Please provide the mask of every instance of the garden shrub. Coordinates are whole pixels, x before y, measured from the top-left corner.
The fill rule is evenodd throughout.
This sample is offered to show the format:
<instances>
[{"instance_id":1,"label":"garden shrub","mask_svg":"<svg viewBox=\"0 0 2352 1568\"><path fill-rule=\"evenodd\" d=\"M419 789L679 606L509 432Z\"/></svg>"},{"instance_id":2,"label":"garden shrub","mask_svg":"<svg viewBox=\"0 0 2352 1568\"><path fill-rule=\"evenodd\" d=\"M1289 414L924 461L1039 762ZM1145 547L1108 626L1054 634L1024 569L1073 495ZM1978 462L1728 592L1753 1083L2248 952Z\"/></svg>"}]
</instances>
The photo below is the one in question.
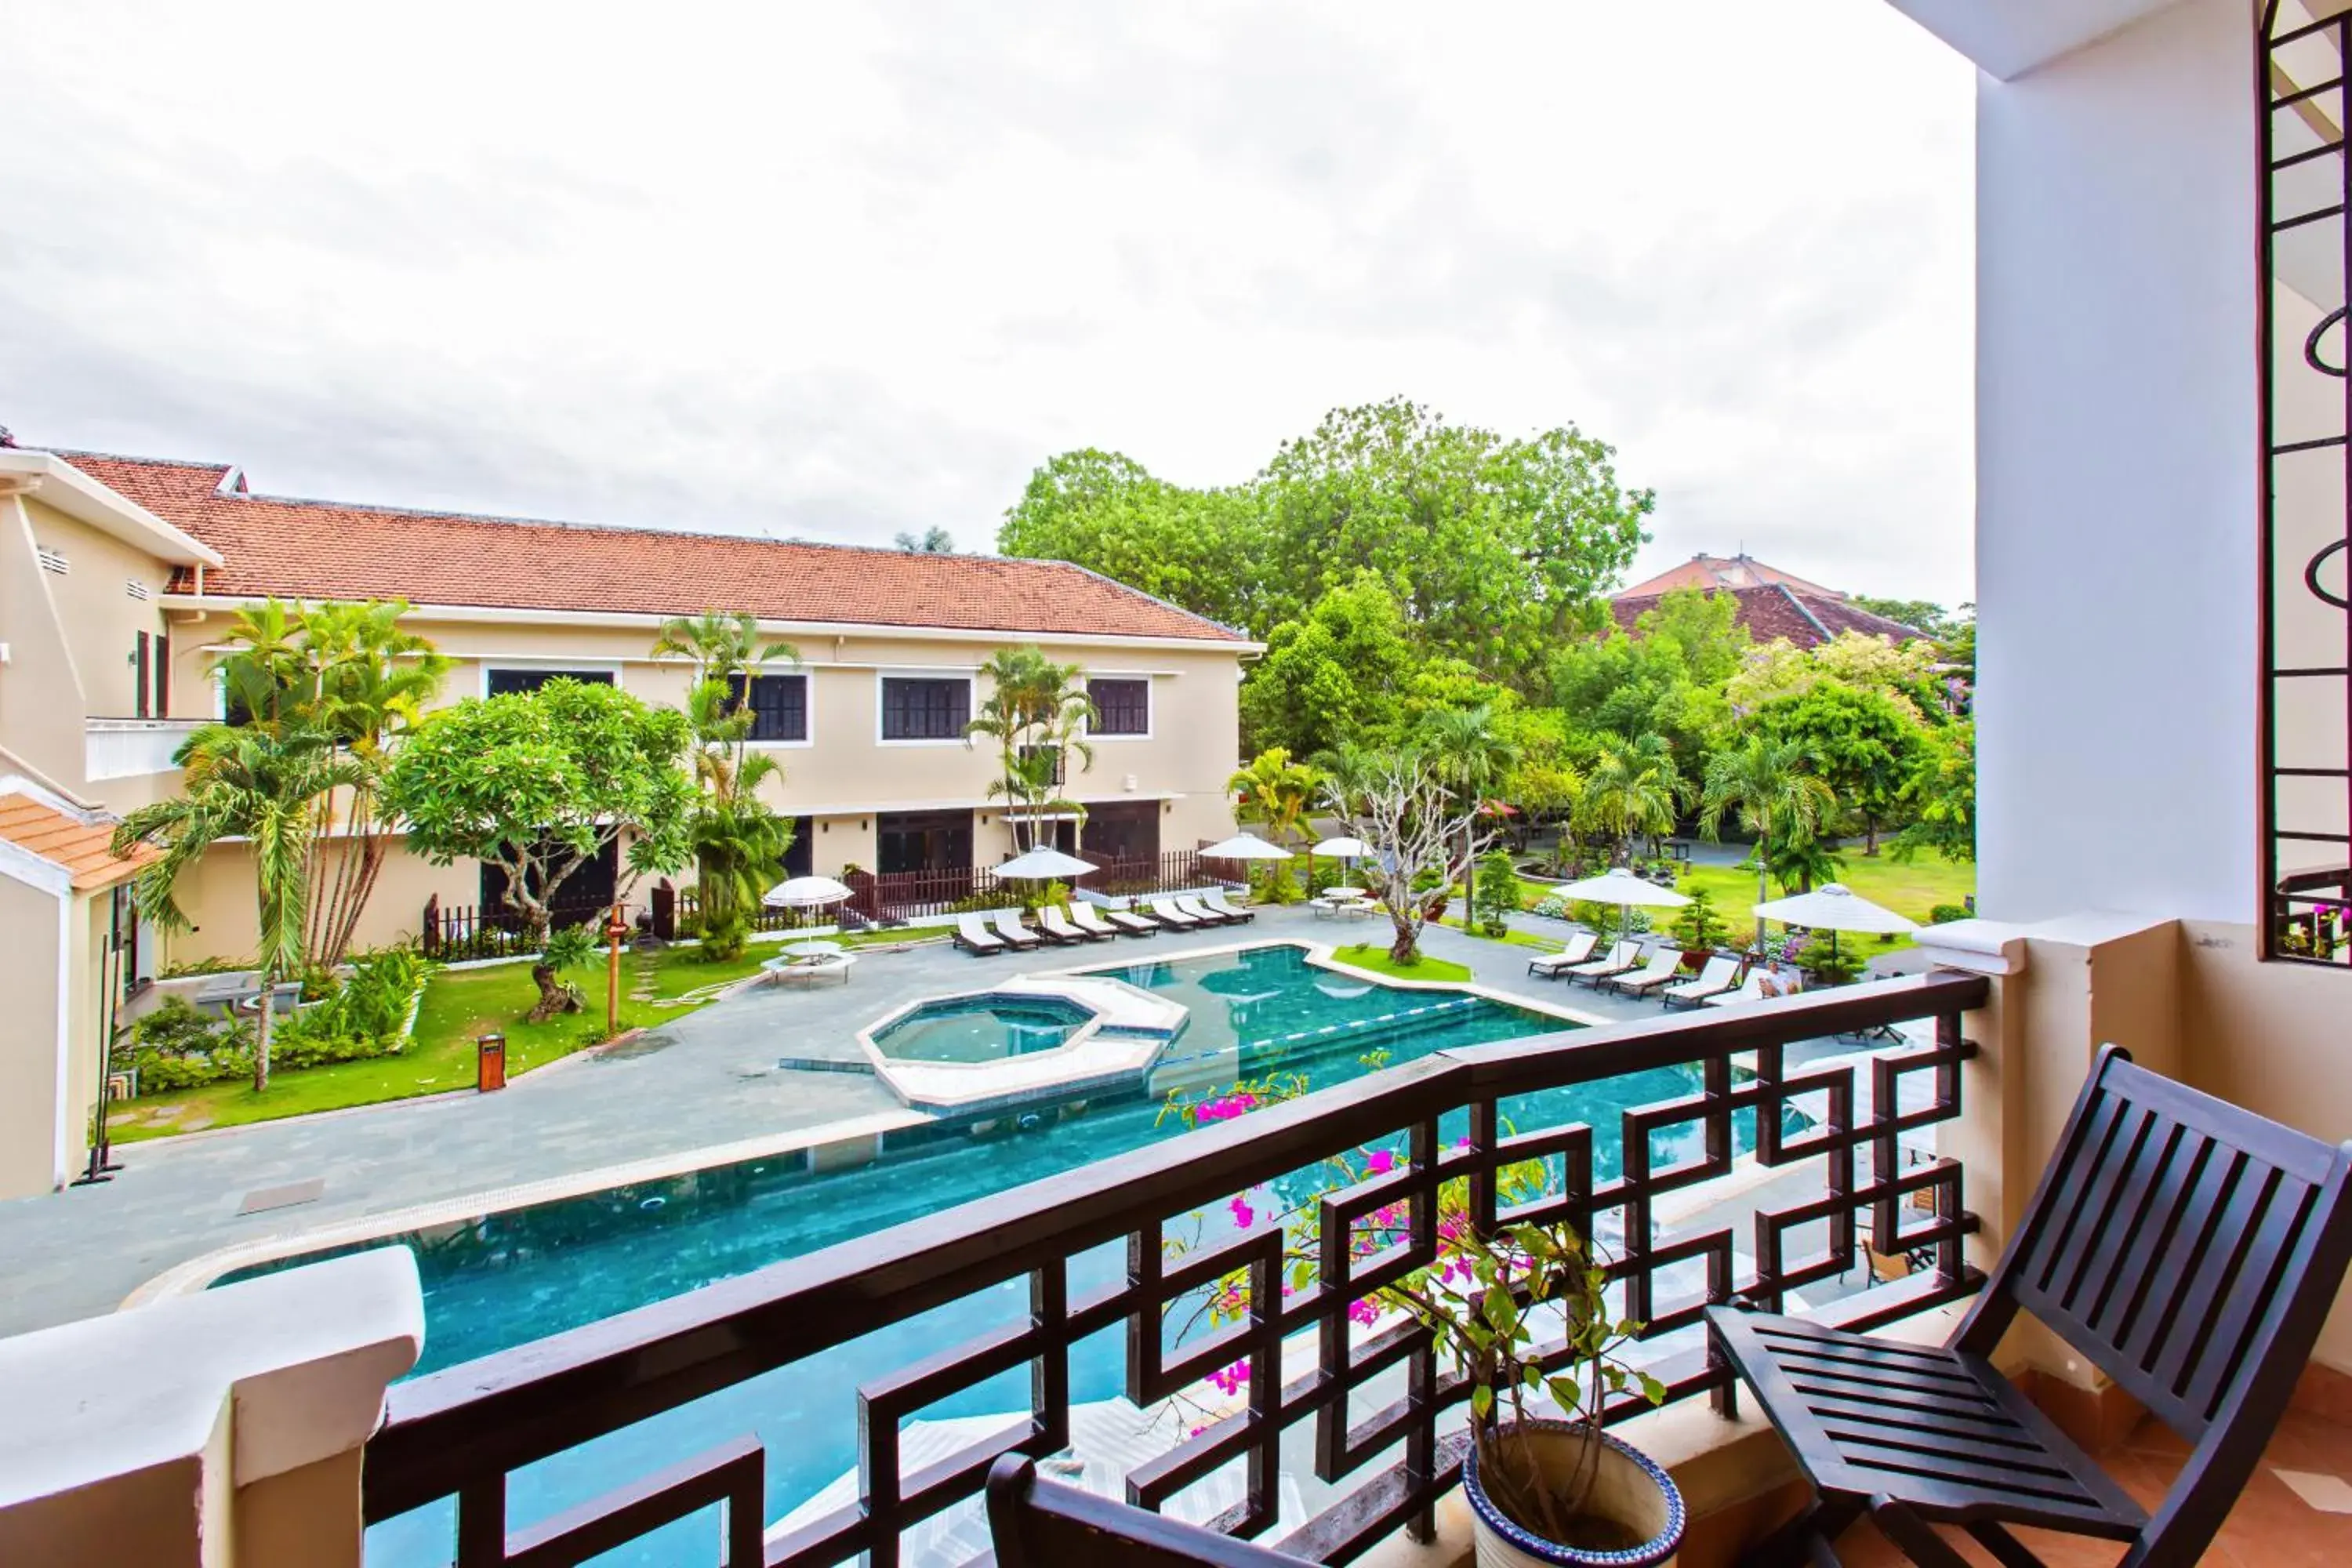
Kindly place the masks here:
<instances>
[{"instance_id":1,"label":"garden shrub","mask_svg":"<svg viewBox=\"0 0 2352 1568\"><path fill-rule=\"evenodd\" d=\"M1566 900L1555 893L1541 898L1534 907L1533 912L1537 915L1553 919L1567 919L1569 914L1569 906Z\"/></svg>"},{"instance_id":2,"label":"garden shrub","mask_svg":"<svg viewBox=\"0 0 2352 1568\"><path fill-rule=\"evenodd\" d=\"M1520 895L1516 873L1508 854L1496 848L1480 858L1475 875L1476 902L1480 926L1488 936L1499 939L1508 933L1508 914L1518 910Z\"/></svg>"},{"instance_id":3,"label":"garden shrub","mask_svg":"<svg viewBox=\"0 0 2352 1568\"><path fill-rule=\"evenodd\" d=\"M1674 921L1672 929L1686 951L1711 952L1723 946L1729 938L1728 926L1716 910L1709 892L1702 888L1691 895L1692 902L1682 910Z\"/></svg>"},{"instance_id":4,"label":"garden shrub","mask_svg":"<svg viewBox=\"0 0 2352 1568\"><path fill-rule=\"evenodd\" d=\"M1622 930L1632 935L1644 934L1654 929L1650 910L1639 908L1628 910L1613 905L1580 900L1571 905L1570 918L1594 931L1613 937Z\"/></svg>"},{"instance_id":5,"label":"garden shrub","mask_svg":"<svg viewBox=\"0 0 2352 1568\"><path fill-rule=\"evenodd\" d=\"M1974 918L1966 906L1940 903L1932 907L1929 912L1928 924L1941 924Z\"/></svg>"},{"instance_id":6,"label":"garden shrub","mask_svg":"<svg viewBox=\"0 0 2352 1568\"><path fill-rule=\"evenodd\" d=\"M137 1071L140 1093L166 1092L252 1074L254 1030L244 1021L232 1022L200 1012L182 997L170 996L156 1009L137 1020L110 1052L110 1069L115 1072Z\"/></svg>"}]
</instances>

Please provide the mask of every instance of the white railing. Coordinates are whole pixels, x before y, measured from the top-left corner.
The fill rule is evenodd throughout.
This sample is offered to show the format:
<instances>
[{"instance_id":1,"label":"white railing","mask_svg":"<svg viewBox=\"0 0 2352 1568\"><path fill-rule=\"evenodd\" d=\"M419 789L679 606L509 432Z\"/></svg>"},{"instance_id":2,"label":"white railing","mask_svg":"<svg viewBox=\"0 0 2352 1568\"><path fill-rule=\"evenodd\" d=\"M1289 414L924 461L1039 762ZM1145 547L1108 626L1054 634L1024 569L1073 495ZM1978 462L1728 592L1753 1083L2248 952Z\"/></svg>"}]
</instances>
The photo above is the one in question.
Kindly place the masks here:
<instances>
[{"instance_id":1,"label":"white railing","mask_svg":"<svg viewBox=\"0 0 2352 1568\"><path fill-rule=\"evenodd\" d=\"M200 720L87 718L85 777L93 782L177 771L172 756L184 739L205 721Z\"/></svg>"}]
</instances>

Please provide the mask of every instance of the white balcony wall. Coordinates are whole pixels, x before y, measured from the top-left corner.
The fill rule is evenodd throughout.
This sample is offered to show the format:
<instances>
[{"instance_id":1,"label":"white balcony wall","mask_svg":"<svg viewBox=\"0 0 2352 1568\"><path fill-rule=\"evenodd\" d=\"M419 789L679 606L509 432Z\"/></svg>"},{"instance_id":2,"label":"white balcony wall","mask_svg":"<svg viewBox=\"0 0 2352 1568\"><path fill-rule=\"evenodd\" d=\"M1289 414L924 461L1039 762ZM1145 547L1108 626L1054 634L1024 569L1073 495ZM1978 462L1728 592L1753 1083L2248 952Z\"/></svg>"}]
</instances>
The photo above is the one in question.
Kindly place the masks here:
<instances>
[{"instance_id":1,"label":"white balcony wall","mask_svg":"<svg viewBox=\"0 0 2352 1568\"><path fill-rule=\"evenodd\" d=\"M1979 103L1979 517L1981 907L1997 919L2036 920L2089 907L2246 923L2255 919L2256 382L2252 32L2245 0L2188 0L2009 80L1983 79Z\"/></svg>"},{"instance_id":2,"label":"white balcony wall","mask_svg":"<svg viewBox=\"0 0 2352 1568\"><path fill-rule=\"evenodd\" d=\"M177 772L173 754L201 721L184 720L91 719L86 721L85 774L91 783Z\"/></svg>"}]
</instances>

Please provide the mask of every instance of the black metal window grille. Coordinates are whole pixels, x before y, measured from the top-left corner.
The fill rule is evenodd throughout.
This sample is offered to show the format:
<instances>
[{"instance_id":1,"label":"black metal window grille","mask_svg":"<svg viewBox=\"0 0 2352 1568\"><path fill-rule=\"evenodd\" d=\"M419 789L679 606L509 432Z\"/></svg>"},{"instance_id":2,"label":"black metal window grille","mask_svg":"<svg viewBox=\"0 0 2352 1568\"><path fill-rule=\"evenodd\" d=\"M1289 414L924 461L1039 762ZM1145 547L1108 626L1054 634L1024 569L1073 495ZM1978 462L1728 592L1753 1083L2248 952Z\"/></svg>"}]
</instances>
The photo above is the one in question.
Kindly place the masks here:
<instances>
[{"instance_id":1,"label":"black metal window grille","mask_svg":"<svg viewBox=\"0 0 2352 1568\"><path fill-rule=\"evenodd\" d=\"M886 740L939 740L961 738L970 719L971 686L967 679L885 677L882 685L882 737Z\"/></svg>"},{"instance_id":2,"label":"black metal window grille","mask_svg":"<svg viewBox=\"0 0 2352 1568\"><path fill-rule=\"evenodd\" d=\"M753 721L750 739L756 742L803 742L807 740L807 676L800 674L754 675L749 678L749 704ZM739 676L730 683L733 701L744 702L746 678Z\"/></svg>"},{"instance_id":3,"label":"black metal window grille","mask_svg":"<svg viewBox=\"0 0 2352 1568\"><path fill-rule=\"evenodd\" d=\"M535 692L553 679L566 679L587 684L616 685L615 676L609 670L581 669L493 668L487 671L487 693L491 697Z\"/></svg>"},{"instance_id":4,"label":"black metal window grille","mask_svg":"<svg viewBox=\"0 0 2352 1568\"><path fill-rule=\"evenodd\" d=\"M2352 53L2352 13L2305 26L2285 26L2274 2L2262 13L2258 68L2258 340L2264 347L2257 405L2263 473L2260 509L2259 841L2262 956L2274 960L2352 965L2352 363L2347 333L2346 274L2352 249L2352 161L2346 156L2347 63Z\"/></svg>"},{"instance_id":5,"label":"black metal window grille","mask_svg":"<svg viewBox=\"0 0 2352 1568\"><path fill-rule=\"evenodd\" d=\"M1088 728L1094 734L1139 736L1150 733L1150 683L1148 679L1101 678L1088 681L1088 693L1097 712Z\"/></svg>"},{"instance_id":6,"label":"black metal window grille","mask_svg":"<svg viewBox=\"0 0 2352 1568\"><path fill-rule=\"evenodd\" d=\"M1247 1404L1182 1436L1124 1477L1129 1500L1154 1510L1228 1463L1244 1462L1244 1495L1212 1522L1234 1535L1265 1533L1276 1521L1282 1432L1312 1422L1314 1474L1354 1487L1276 1543L1309 1562L1345 1563L1400 1528L1427 1540L1437 1498L1459 1480L1468 1388L1440 1365L1427 1331L1410 1324L1359 1332L1350 1304L1435 1258L1440 1185L1465 1182L1473 1222L1612 1216L1623 1237L1612 1268L1647 1340L1693 1327L1706 1305L1743 1298L1779 1310L1790 1291L1853 1269L1863 1247L1925 1267L1821 1310L1823 1323L1864 1331L1967 1296L1982 1282L1961 1252L1978 1220L1962 1207L1962 1166L1948 1157L1906 1163L1902 1135L1960 1116L1961 1014L1988 997L1984 977L1947 973L1435 1054L1230 1123L1160 1142L487 1359L396 1385L363 1466L364 1517L374 1523L455 1496L457 1568L583 1560L720 1502L738 1563L760 1563L765 1453L757 1437L731 1440L535 1526L509 1530L508 1477L533 1462L958 1300L1018 1284L1028 1304L1009 1326L863 1384L837 1418L856 1430L858 1481L852 1500L765 1544L765 1564L792 1568L866 1561L897 1568L906 1531L979 1491L993 1458L1012 1450L1049 1457L1070 1443L1071 1348L1105 1330L1125 1335L1127 1397L1146 1407L1239 1360L1252 1366ZM1285 1296L1275 1227L1171 1259L1163 1244L1186 1216L1377 1140L1402 1138L1405 1153L1392 1170L1321 1197L1322 1280ZM1732 1173L1735 1118L1754 1115L1761 1165L1821 1164L1819 1194L1751 1215L1753 1271L1738 1271L1732 1228L1669 1234L1651 1213L1660 1197ZM1678 1065L1697 1068L1698 1092L1620 1113L1621 1168L1609 1174L1588 1123L1515 1130L1506 1109L1514 1097ZM901 1422L943 1398L1026 1366L1031 1408L1000 1432L923 1469L901 1464ZM1855 1068L1790 1067L1787 1043L1934 1018L1934 1041ZM1249 1275L1243 1320L1204 1342L1168 1344L1165 1319L1235 1270ZM1728 1390L1730 1374L1696 1348L1652 1366L1675 1399ZM1497 1207L1504 1170L1533 1160L1557 1174L1547 1196L1507 1213ZM1072 1259L1112 1242L1126 1251L1124 1277L1101 1289L1072 1290ZM1359 1257L1350 1233L1381 1210L1403 1213L1402 1239ZM1706 1281L1698 1299L1661 1300L1656 1271L1695 1264ZM1285 1383L1280 1348L1311 1335L1314 1366ZM1661 1165L1653 1152L1679 1129L1696 1156ZM1904 1110L1901 1082L1917 1074L1933 1083L1931 1101ZM1791 1137L1781 1117L1799 1098L1823 1113ZM1469 1137L1446 1145L1439 1118L1466 1107Z\"/></svg>"}]
</instances>

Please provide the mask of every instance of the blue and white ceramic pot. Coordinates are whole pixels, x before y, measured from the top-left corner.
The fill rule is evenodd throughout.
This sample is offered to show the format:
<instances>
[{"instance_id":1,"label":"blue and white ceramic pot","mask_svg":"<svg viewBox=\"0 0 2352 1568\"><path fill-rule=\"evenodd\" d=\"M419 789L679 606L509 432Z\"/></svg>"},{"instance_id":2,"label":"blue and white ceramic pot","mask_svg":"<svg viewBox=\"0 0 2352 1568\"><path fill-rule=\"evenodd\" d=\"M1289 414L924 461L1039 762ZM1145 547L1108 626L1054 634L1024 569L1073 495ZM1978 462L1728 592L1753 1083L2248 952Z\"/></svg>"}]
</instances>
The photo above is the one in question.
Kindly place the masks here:
<instances>
[{"instance_id":1,"label":"blue and white ceramic pot","mask_svg":"<svg viewBox=\"0 0 2352 1568\"><path fill-rule=\"evenodd\" d=\"M1473 1510L1476 1568L1671 1568L1684 1534L1686 1521L1681 1497L1672 1479L1648 1458L1614 1437L1580 1424L1554 1419L1534 1419L1504 1427L1515 1442L1533 1443L1545 1474L1560 1476L1563 1491L1593 1442L1601 1445L1598 1471L1587 1501L1587 1511L1622 1523L1641 1544L1613 1551L1581 1549L1547 1541L1504 1515L1489 1499L1480 1482L1475 1444L1465 1462L1464 1489Z\"/></svg>"}]
</instances>

